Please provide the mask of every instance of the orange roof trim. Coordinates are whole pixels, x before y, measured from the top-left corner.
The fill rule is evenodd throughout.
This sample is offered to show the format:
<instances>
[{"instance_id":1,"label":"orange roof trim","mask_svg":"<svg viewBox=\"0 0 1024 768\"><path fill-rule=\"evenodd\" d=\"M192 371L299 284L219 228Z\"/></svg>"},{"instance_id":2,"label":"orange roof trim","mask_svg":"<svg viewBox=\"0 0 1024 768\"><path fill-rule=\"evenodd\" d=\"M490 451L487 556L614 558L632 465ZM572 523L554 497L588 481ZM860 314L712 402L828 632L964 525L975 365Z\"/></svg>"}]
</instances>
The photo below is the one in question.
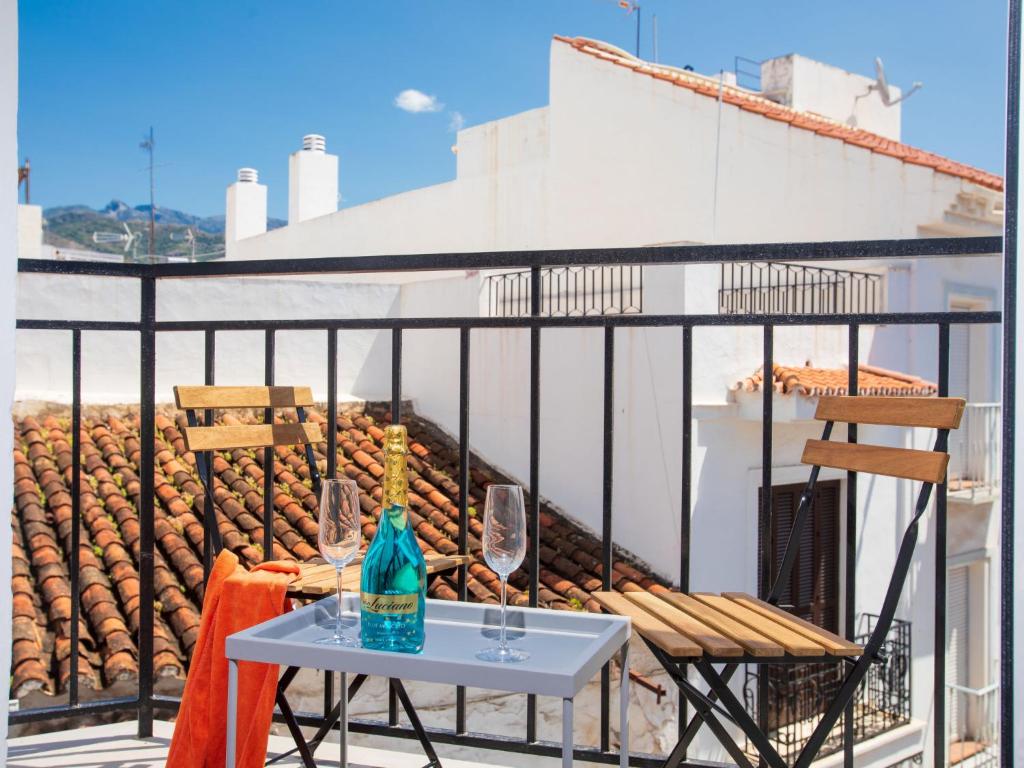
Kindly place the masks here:
<instances>
[{"instance_id":1,"label":"orange roof trim","mask_svg":"<svg viewBox=\"0 0 1024 768\"><path fill-rule=\"evenodd\" d=\"M847 369L815 368L808 363L801 367L794 367L775 364L773 368L772 385L778 394L798 394L810 397L817 396L839 396L848 394L848 381L849 373ZM858 394L866 396L932 396L938 393L936 384L911 375L863 364L858 366ZM763 369L759 368L754 374L736 383L732 391L756 392L761 389L763 382Z\"/></svg>"},{"instance_id":2,"label":"orange roof trim","mask_svg":"<svg viewBox=\"0 0 1024 768\"><path fill-rule=\"evenodd\" d=\"M912 164L930 168L938 172L957 177L996 191L1004 191L1004 179L1000 176L900 142L895 141L871 132L851 127L812 113L802 112L771 101L754 93L732 86L724 86L721 90L722 100L741 109L806 130ZM642 61L611 45L580 37L573 38L557 35L553 39L570 45L578 51L715 99L719 98L720 87L717 81L710 78L676 69Z\"/></svg>"}]
</instances>

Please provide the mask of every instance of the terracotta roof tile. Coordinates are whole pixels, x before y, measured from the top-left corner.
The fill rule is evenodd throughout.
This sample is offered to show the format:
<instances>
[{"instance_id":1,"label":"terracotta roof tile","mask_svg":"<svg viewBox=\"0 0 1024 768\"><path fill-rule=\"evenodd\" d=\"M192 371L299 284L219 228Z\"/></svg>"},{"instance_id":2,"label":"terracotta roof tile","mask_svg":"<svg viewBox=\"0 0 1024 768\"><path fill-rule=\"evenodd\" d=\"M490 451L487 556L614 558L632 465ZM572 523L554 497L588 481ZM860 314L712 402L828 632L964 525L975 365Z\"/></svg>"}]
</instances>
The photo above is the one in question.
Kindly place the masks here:
<instances>
[{"instance_id":1,"label":"terracotta roof tile","mask_svg":"<svg viewBox=\"0 0 1024 768\"><path fill-rule=\"evenodd\" d=\"M774 364L772 385L779 394L798 394L806 396L835 395L846 395L848 390L849 373L847 369L830 369L813 367L809 362L799 367ZM858 368L858 394L863 395L886 396L931 396L937 393L937 385L911 375L862 364ZM759 368L755 373L736 383L732 390L754 392L761 388L763 380L763 368Z\"/></svg>"},{"instance_id":2,"label":"terracotta roof tile","mask_svg":"<svg viewBox=\"0 0 1024 768\"><path fill-rule=\"evenodd\" d=\"M82 593L78 674L83 695L137 678L139 598L139 464L141 457L137 415L109 414L83 419L81 436L82 482L80 570ZM65 693L71 672L70 647L71 594L65 554L71 544L71 454L67 413L21 419L16 428L13 568L14 638L10 696ZM203 519L205 500L193 454L184 448L182 413L167 413L155 417L154 669L157 677L179 687L198 634L203 593ZM406 420L410 436L410 519L422 549L447 554L458 552L458 446L427 421L411 413ZM589 594L601 588L601 542L574 523L542 503L539 604L562 610L600 610ZM214 510L224 544L250 566L262 560L264 451L237 450L215 454ZM279 446L274 453L274 557L301 561L317 558L317 504L305 456L294 447ZM383 429L389 417L385 407L368 406L365 411L344 413L338 417L338 474L355 479L362 491L364 547L374 535L380 512ZM466 499L471 509L468 546L477 559L468 568L467 586L471 600L497 603L500 580L482 561L482 518L478 513L488 484L510 481L474 457ZM659 581L617 552L612 581L616 589L664 588ZM457 574L446 574L432 581L430 596L442 599L457 599ZM522 568L509 580L510 603L528 604L528 573ZM313 451L319 468L326 467L325 443ZM322 414L310 409L308 418L326 427ZM228 415L224 422L253 420Z\"/></svg>"},{"instance_id":3,"label":"terracotta roof tile","mask_svg":"<svg viewBox=\"0 0 1024 768\"><path fill-rule=\"evenodd\" d=\"M769 100L760 95L735 86L720 86L717 80L691 72L643 61L609 44L581 37L574 38L556 35L554 39L566 44L583 53L715 99L719 98L720 90L723 102L770 119L788 123L793 127L800 128L912 164L930 168L941 173L961 178L996 191L1004 191L1004 179L1000 176L900 142L860 129L854 128L813 113L801 112Z\"/></svg>"}]
</instances>

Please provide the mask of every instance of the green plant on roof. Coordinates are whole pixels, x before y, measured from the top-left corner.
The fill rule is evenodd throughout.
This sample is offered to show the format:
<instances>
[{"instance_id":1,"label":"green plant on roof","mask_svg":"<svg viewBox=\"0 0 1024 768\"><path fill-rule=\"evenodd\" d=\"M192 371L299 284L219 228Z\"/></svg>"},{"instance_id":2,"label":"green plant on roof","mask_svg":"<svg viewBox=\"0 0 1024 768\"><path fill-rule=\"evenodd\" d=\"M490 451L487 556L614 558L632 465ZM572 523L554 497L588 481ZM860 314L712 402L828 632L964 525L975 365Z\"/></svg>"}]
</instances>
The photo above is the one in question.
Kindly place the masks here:
<instances>
[{"instance_id":1,"label":"green plant on roof","mask_svg":"<svg viewBox=\"0 0 1024 768\"><path fill-rule=\"evenodd\" d=\"M578 611L582 611L584 607L582 602L577 598L571 597L568 601L569 606L573 609Z\"/></svg>"},{"instance_id":2,"label":"green plant on roof","mask_svg":"<svg viewBox=\"0 0 1024 768\"><path fill-rule=\"evenodd\" d=\"M469 517L476 517L477 513L475 506L469 506L467 509L467 513Z\"/></svg>"},{"instance_id":3,"label":"green plant on roof","mask_svg":"<svg viewBox=\"0 0 1024 768\"><path fill-rule=\"evenodd\" d=\"M187 506L191 508L194 502L194 495L187 493L182 493L181 496L182 499Z\"/></svg>"},{"instance_id":4,"label":"green plant on roof","mask_svg":"<svg viewBox=\"0 0 1024 768\"><path fill-rule=\"evenodd\" d=\"M93 553L96 557L101 558L103 557L103 549L97 545L93 545L92 550Z\"/></svg>"}]
</instances>

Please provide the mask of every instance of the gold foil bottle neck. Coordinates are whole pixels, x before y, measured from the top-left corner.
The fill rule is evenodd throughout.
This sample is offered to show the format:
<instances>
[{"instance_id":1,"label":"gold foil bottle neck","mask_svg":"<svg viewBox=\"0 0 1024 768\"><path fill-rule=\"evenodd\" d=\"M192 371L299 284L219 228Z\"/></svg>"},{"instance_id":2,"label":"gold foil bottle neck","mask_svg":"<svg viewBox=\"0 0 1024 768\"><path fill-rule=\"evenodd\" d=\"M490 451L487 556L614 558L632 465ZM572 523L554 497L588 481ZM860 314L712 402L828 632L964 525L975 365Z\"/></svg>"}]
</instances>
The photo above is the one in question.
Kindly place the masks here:
<instances>
[{"instance_id":1,"label":"gold foil bottle neck","mask_svg":"<svg viewBox=\"0 0 1024 768\"><path fill-rule=\"evenodd\" d=\"M408 452L406 427L402 425L390 425L385 428L384 435L384 469L382 507L385 512L396 506L408 509L408 499L407 456Z\"/></svg>"}]
</instances>

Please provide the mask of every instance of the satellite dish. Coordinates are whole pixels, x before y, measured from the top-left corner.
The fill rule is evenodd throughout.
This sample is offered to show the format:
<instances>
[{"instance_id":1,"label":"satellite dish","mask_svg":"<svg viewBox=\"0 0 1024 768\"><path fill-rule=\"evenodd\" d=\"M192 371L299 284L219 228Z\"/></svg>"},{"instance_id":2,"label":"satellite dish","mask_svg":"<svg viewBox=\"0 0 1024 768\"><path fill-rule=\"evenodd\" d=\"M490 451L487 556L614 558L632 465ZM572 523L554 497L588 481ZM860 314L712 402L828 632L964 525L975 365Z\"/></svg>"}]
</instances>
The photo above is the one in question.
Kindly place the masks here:
<instances>
[{"instance_id":1,"label":"satellite dish","mask_svg":"<svg viewBox=\"0 0 1024 768\"><path fill-rule=\"evenodd\" d=\"M884 106L891 107L905 100L923 87L923 83L915 80L910 89L897 98L893 98L885 73L884 65L880 57L876 57L874 61L876 81L869 85L866 92L855 97L853 110L846 123L853 127L857 127L856 110L857 102L861 99L870 96L873 92L877 92Z\"/></svg>"},{"instance_id":2,"label":"satellite dish","mask_svg":"<svg viewBox=\"0 0 1024 768\"><path fill-rule=\"evenodd\" d=\"M919 81L915 81L907 92L903 93L899 98L893 99L885 76L884 65L880 57L875 57L876 82L870 86L865 96L869 95L873 91L878 91L882 101L885 106L892 106L904 100L923 87L923 83Z\"/></svg>"}]
</instances>

